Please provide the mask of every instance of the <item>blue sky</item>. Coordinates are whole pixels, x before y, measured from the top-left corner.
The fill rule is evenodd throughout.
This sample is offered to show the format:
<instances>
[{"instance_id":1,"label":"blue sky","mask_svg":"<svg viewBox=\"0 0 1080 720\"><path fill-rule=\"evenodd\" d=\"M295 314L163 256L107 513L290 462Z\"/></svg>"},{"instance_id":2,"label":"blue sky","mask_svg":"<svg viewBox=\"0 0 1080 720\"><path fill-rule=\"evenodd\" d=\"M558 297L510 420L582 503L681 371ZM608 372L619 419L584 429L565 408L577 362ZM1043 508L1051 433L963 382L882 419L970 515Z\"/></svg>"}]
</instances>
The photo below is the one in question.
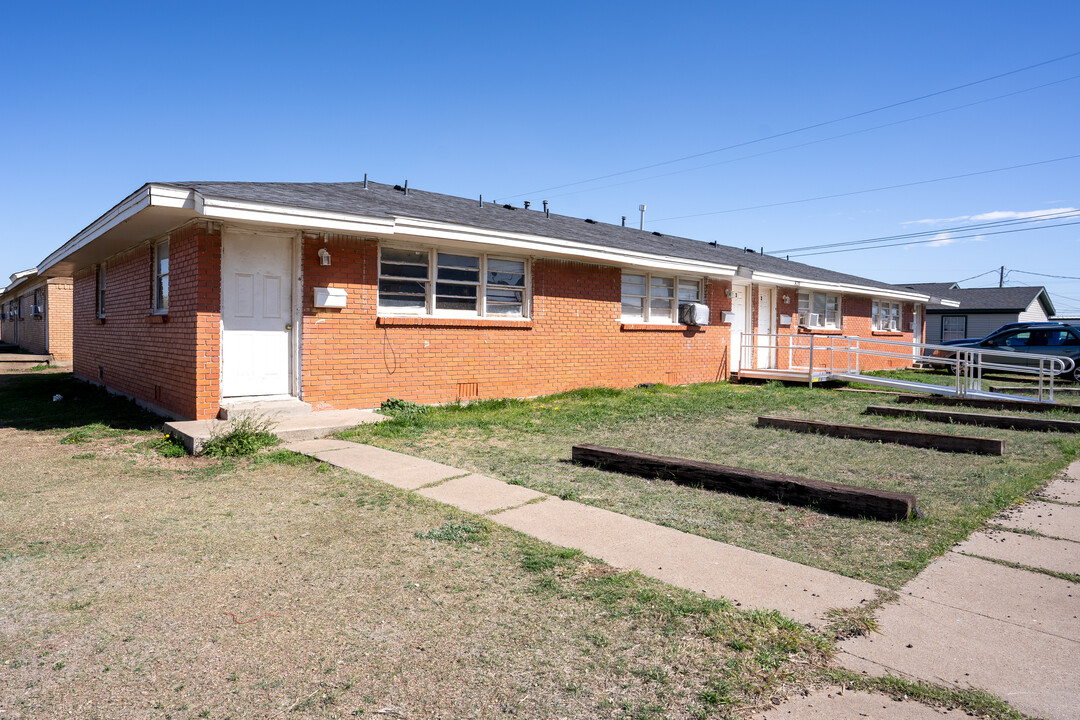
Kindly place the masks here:
<instances>
[{"instance_id":1,"label":"blue sky","mask_svg":"<svg viewBox=\"0 0 1080 720\"><path fill-rule=\"evenodd\" d=\"M0 278L34 264L147 180L341 181L371 179L464 196L550 203L554 212L636 225L638 204L647 203L647 229L771 251L933 230L922 244L798 258L806 262L891 282L960 280L1005 265L1008 284L1046 284L1060 313L1080 314L1080 281L1025 273L1080 277L1080 226L1045 220L1020 226L1040 229L1000 235L945 229L1080 207L1080 157L1080 125L1080 55L843 121L836 120L1080 52L1080 3L1062 2L459 3L9 3L0 26L0 134L5 139L0 174L0 212L6 218ZM859 191L1049 161L1039 165L866 193ZM590 182L581 181L661 163L665 165ZM830 124L768 140L764 138L821 123ZM964 286L996 284L990 273Z\"/></svg>"}]
</instances>

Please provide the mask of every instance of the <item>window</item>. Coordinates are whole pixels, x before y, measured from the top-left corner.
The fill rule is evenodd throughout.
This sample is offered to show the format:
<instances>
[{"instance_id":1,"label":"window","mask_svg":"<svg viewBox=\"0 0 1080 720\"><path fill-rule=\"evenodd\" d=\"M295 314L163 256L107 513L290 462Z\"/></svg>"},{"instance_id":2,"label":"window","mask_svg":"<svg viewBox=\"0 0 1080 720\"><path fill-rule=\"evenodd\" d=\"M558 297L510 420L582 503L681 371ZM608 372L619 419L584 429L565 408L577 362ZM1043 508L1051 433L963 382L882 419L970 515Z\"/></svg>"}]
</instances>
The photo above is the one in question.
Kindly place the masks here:
<instances>
[{"instance_id":1,"label":"window","mask_svg":"<svg viewBox=\"0 0 1080 720\"><path fill-rule=\"evenodd\" d=\"M157 313L167 313L169 306L169 240L165 239L156 244L154 250L154 289L153 310Z\"/></svg>"},{"instance_id":2,"label":"window","mask_svg":"<svg viewBox=\"0 0 1080 720\"><path fill-rule=\"evenodd\" d=\"M943 341L964 339L966 335L967 316L942 316L941 339Z\"/></svg>"},{"instance_id":3,"label":"window","mask_svg":"<svg viewBox=\"0 0 1080 720\"><path fill-rule=\"evenodd\" d=\"M33 293L33 297L32 314L36 316L42 316L44 312L44 299L43 301L44 293L42 289L35 289Z\"/></svg>"},{"instance_id":4,"label":"window","mask_svg":"<svg viewBox=\"0 0 1080 720\"><path fill-rule=\"evenodd\" d=\"M393 312L419 314L501 317L527 317L527 273L525 260L498 257L481 254L474 255L437 251L382 247L380 251L379 308Z\"/></svg>"},{"instance_id":5,"label":"window","mask_svg":"<svg viewBox=\"0 0 1080 720\"><path fill-rule=\"evenodd\" d=\"M95 288L96 286L96 316L100 318L105 317L105 292L106 288L105 265L98 265L96 269Z\"/></svg>"},{"instance_id":6,"label":"window","mask_svg":"<svg viewBox=\"0 0 1080 720\"><path fill-rule=\"evenodd\" d=\"M897 331L902 329L901 320L901 303L878 300L873 300L872 305L872 314L873 330L880 331Z\"/></svg>"},{"instance_id":7,"label":"window","mask_svg":"<svg viewBox=\"0 0 1080 720\"><path fill-rule=\"evenodd\" d=\"M813 328L832 328L839 329L841 325L840 318L840 296L817 292L799 292L798 297L798 304L799 324L804 327Z\"/></svg>"},{"instance_id":8,"label":"window","mask_svg":"<svg viewBox=\"0 0 1080 720\"><path fill-rule=\"evenodd\" d=\"M664 277L647 274L631 274L623 272L622 277L622 317L624 321L635 322L674 323L678 320L678 304L690 302L699 302L701 295L701 282L696 279Z\"/></svg>"}]
</instances>

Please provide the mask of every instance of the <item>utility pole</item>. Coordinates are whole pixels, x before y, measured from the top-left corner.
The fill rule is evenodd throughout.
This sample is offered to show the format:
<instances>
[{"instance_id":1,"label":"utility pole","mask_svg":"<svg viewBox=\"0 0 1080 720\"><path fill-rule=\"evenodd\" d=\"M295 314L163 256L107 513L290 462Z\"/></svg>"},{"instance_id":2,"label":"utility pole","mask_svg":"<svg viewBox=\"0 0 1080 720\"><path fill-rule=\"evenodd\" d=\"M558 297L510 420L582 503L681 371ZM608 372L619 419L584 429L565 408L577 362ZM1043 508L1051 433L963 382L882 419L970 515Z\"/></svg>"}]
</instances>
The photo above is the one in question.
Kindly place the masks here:
<instances>
[{"instance_id":1,"label":"utility pole","mask_svg":"<svg viewBox=\"0 0 1080 720\"><path fill-rule=\"evenodd\" d=\"M1005 267L1001 266L999 274L999 288L1003 288Z\"/></svg>"}]
</instances>

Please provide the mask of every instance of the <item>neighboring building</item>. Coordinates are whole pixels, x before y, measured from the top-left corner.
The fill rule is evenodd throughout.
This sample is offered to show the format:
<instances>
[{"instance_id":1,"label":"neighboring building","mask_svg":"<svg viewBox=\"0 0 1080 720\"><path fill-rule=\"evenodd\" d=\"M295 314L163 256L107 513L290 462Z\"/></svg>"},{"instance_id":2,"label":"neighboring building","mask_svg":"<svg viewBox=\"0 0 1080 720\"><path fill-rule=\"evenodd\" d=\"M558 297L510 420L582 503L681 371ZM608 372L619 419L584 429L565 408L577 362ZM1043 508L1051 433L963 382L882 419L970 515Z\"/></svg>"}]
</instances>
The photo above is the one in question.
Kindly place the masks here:
<instances>
[{"instance_id":1,"label":"neighboring building","mask_svg":"<svg viewBox=\"0 0 1080 720\"><path fill-rule=\"evenodd\" d=\"M929 304L926 309L926 335L928 344L963 338L983 338L1007 323L1046 321L1056 313L1045 287L970 288L962 289L955 283L912 283L903 287L960 302L959 307L949 307L939 304Z\"/></svg>"},{"instance_id":2,"label":"neighboring building","mask_svg":"<svg viewBox=\"0 0 1080 720\"><path fill-rule=\"evenodd\" d=\"M30 269L10 275L10 284L0 292L0 342L17 346L28 353L52 356L51 363L60 366L71 366L72 359L72 279L67 277L46 278L39 275L36 269Z\"/></svg>"},{"instance_id":3,"label":"neighboring building","mask_svg":"<svg viewBox=\"0 0 1080 720\"><path fill-rule=\"evenodd\" d=\"M646 382L683 383L722 380L738 369L741 332L880 335L909 341L922 335L922 308L929 294L739 249L565 216L374 183L244 183L188 182L144 185L47 258L39 268L44 275L74 277L74 368L76 375L134 397L168 415L202 419L216 416L222 403L238 398L300 398L317 409L374 407L390 396L426 403L482 398L532 396L586 386L629 386ZM711 323L702 327L679 323L680 304L707 305ZM760 352L745 361L764 368L780 363L775 353ZM879 358L877 368L909 364L908 360Z\"/></svg>"}]
</instances>

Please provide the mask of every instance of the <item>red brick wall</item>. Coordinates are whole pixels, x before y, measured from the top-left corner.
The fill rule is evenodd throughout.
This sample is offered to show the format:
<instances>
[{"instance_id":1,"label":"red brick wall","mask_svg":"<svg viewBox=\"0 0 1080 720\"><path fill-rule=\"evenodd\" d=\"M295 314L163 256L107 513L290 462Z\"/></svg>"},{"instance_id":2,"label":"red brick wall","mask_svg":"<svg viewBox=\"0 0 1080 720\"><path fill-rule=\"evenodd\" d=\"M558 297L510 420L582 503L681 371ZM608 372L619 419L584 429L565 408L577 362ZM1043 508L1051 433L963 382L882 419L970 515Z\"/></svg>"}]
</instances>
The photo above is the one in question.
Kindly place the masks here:
<instances>
[{"instance_id":1,"label":"red brick wall","mask_svg":"<svg viewBox=\"0 0 1080 720\"><path fill-rule=\"evenodd\" d=\"M575 262L539 260L532 263L532 320L523 322L377 318L377 254L375 241L332 237L327 243L305 239L303 250L303 398L317 407L374 407L390 396L427 403L460 399L533 396L588 386L626 387L642 383L687 383L727 378L729 326L715 325L695 330L682 327L624 326L620 323L621 297L619 269ZM340 311L313 308L313 287L344 287L348 292L348 307ZM709 282L704 295L715 323L730 304L724 293L727 283ZM319 266L317 251L324 246L331 254L332 266Z\"/></svg>"},{"instance_id":2,"label":"red brick wall","mask_svg":"<svg viewBox=\"0 0 1080 720\"><path fill-rule=\"evenodd\" d=\"M95 273L92 267L74 275L74 374L140 399L182 417L201 419L215 416L218 411L221 241L219 231L200 221L173 232L170 237L170 273L169 310L167 316L152 315L153 288L152 245L150 241L106 261L106 282L105 319L96 318Z\"/></svg>"},{"instance_id":3,"label":"red brick wall","mask_svg":"<svg viewBox=\"0 0 1080 720\"><path fill-rule=\"evenodd\" d=\"M71 336L71 281L68 277L51 279L39 278L13 292L10 297L5 297L2 306L5 314L0 339L5 342L15 342L17 329L18 345L28 352L36 354L51 354L55 363L59 365L69 365L72 359ZM23 318L9 321L5 318L11 300L21 300ZM42 314L34 315L30 309L37 303L43 307Z\"/></svg>"},{"instance_id":4,"label":"red brick wall","mask_svg":"<svg viewBox=\"0 0 1080 720\"><path fill-rule=\"evenodd\" d=\"M72 306L73 286L70 278L54 278L47 281L46 309L48 328L48 350L57 365L71 365L73 359L72 336L73 329Z\"/></svg>"},{"instance_id":5,"label":"red brick wall","mask_svg":"<svg viewBox=\"0 0 1080 720\"><path fill-rule=\"evenodd\" d=\"M790 341L792 350L779 349L777 355L777 366L783 368L794 366L806 367L809 363L808 336L814 335L814 367L825 367L830 361L834 369L846 369L850 363L851 370L880 370L912 366L911 348L881 343L860 343L860 350L869 349L880 352L904 355L898 358L875 356L862 352L857 359L842 350L829 350L830 346L846 347L848 342L837 339L841 336L857 336L874 340L913 343L913 333L910 329L914 314L914 304L902 303L901 326L900 332L879 332L872 329L872 297L846 294L841 299L841 328L837 330L807 330L798 328L795 322L798 311L798 290L794 288L780 288L777 292L778 314L792 315L792 324L779 327L778 332L792 339L779 341L780 346ZM782 302L785 295L790 299L788 303Z\"/></svg>"}]
</instances>

